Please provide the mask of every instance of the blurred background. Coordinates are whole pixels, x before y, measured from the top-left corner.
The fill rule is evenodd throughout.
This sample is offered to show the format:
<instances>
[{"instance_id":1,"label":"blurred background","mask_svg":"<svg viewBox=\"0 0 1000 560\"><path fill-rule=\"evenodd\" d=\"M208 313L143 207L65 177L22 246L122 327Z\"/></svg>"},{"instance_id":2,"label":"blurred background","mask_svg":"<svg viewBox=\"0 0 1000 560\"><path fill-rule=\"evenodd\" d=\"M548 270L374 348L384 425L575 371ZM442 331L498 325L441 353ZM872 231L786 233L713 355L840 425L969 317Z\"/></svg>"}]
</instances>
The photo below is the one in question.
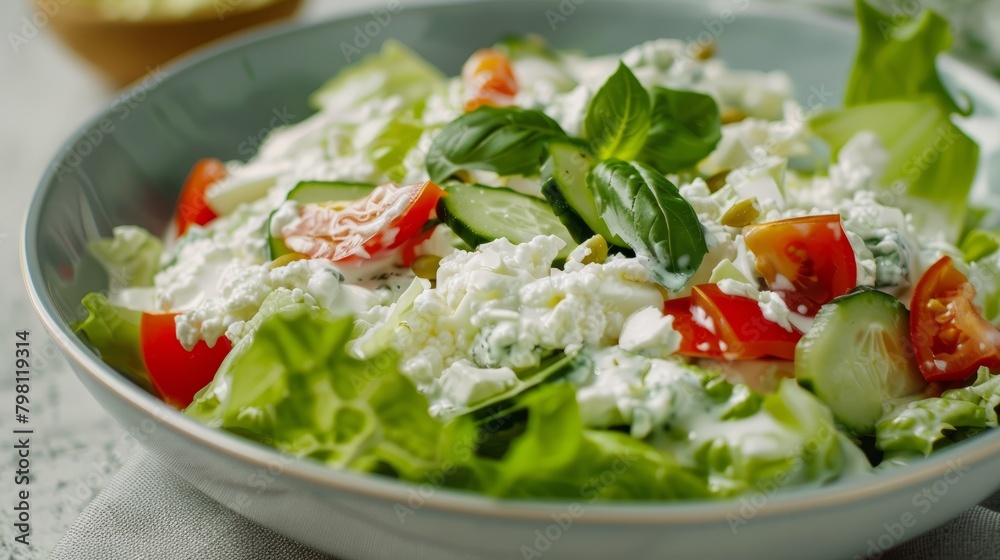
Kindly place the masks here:
<instances>
[{"instance_id":1,"label":"blurred background","mask_svg":"<svg viewBox=\"0 0 1000 560\"><path fill-rule=\"evenodd\" d=\"M104 486L130 452L131 442L76 381L40 327L24 293L18 265L18 238L23 212L45 167L71 133L131 83L158 79L160 68L169 60L225 36L282 21L316 20L338 12L380 9L393 0L0 0L0 28L7 44L0 47L0 189L0 321L0 338L26 328L35 335L35 373L32 389L32 423L37 433L33 442L33 537L30 549L12 546L11 512L6 506L0 509L0 558L43 558L94 495ZM1000 77L1000 0L883 0L882 7L895 17L910 16L929 6L947 15L955 25L956 53ZM850 17L854 0L783 0L783 4L797 4ZM13 472L13 453L0 454L0 472ZM0 401L9 404L13 386L0 382Z\"/></svg>"}]
</instances>

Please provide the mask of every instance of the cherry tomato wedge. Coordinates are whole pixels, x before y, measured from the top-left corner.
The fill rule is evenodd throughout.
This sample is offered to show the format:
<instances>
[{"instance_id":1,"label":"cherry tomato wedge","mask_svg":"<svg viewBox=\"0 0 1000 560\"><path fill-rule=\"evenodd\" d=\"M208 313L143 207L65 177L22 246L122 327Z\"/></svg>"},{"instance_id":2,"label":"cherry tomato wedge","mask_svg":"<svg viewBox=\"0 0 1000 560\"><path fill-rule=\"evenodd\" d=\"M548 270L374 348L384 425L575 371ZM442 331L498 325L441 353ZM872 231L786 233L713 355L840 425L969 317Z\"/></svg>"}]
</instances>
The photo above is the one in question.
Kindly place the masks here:
<instances>
[{"instance_id":1,"label":"cherry tomato wedge","mask_svg":"<svg viewBox=\"0 0 1000 560\"><path fill-rule=\"evenodd\" d=\"M430 225L429 227L425 227L417 234L402 244L401 249L401 264L405 267L411 266L418 256L416 253L416 248L431 237L437 225Z\"/></svg>"},{"instance_id":2,"label":"cherry tomato wedge","mask_svg":"<svg viewBox=\"0 0 1000 560\"><path fill-rule=\"evenodd\" d=\"M674 319L673 327L682 337L681 343L677 353L684 356L706 358L724 359L723 353L720 347L720 340L718 336L695 321L692 309L694 305L690 296L666 301L664 305L664 315L672 315Z\"/></svg>"},{"instance_id":3,"label":"cherry tomato wedge","mask_svg":"<svg viewBox=\"0 0 1000 560\"><path fill-rule=\"evenodd\" d=\"M377 187L366 197L346 204L328 205L322 203L305 205L298 218L281 229L286 247L291 251L305 254L312 258L321 258L337 261L368 259L383 251L396 248L418 235L434 213L437 202L446 193L431 181L420 184L403 187L388 184Z\"/></svg>"},{"instance_id":4,"label":"cherry tomato wedge","mask_svg":"<svg viewBox=\"0 0 1000 560\"><path fill-rule=\"evenodd\" d=\"M796 345L803 335L796 330L787 330L781 326L765 318L757 301L749 298L726 294L715 284L706 284L693 287L692 301L696 309L700 308L711 321L717 335L723 344L721 348L724 357L731 360L741 360L771 357L790 360L794 359Z\"/></svg>"},{"instance_id":5,"label":"cherry tomato wedge","mask_svg":"<svg viewBox=\"0 0 1000 560\"><path fill-rule=\"evenodd\" d=\"M143 313L140 326L140 345L144 362L148 371L153 385L165 402L178 408L184 408L191 403L195 394L213 379L219 367L232 348L231 342L223 335L211 348L202 340L191 351L187 351L176 337L175 318L177 313Z\"/></svg>"},{"instance_id":6,"label":"cherry tomato wedge","mask_svg":"<svg viewBox=\"0 0 1000 560\"><path fill-rule=\"evenodd\" d=\"M757 256L756 268L763 276L771 290L781 295L791 310L802 315L814 316L821 306L848 292L857 285L857 265L853 249L841 223L840 215L820 215L788 219L749 226L743 231L747 247Z\"/></svg>"},{"instance_id":7,"label":"cherry tomato wedge","mask_svg":"<svg viewBox=\"0 0 1000 560\"><path fill-rule=\"evenodd\" d=\"M518 85L513 73L511 62L504 52L494 49L481 49L473 54L462 68L462 75L466 90L466 112L472 111L481 106L499 106L510 105L518 90Z\"/></svg>"},{"instance_id":8,"label":"cherry tomato wedge","mask_svg":"<svg viewBox=\"0 0 1000 560\"><path fill-rule=\"evenodd\" d=\"M181 190L176 211L176 219L178 235L184 234L191 225L195 224L203 226L215 219L217 215L208 204L206 198L206 191L211 185L227 176L225 165L218 159L211 158L199 160L189 174Z\"/></svg>"},{"instance_id":9,"label":"cherry tomato wedge","mask_svg":"<svg viewBox=\"0 0 1000 560\"><path fill-rule=\"evenodd\" d=\"M945 256L927 270L917 283L911 303L910 332L919 369L927 381L960 381L974 375L982 365L991 368L1000 368L1000 330L982 317L974 303L975 289L966 276L956 269L951 257Z\"/></svg>"}]
</instances>

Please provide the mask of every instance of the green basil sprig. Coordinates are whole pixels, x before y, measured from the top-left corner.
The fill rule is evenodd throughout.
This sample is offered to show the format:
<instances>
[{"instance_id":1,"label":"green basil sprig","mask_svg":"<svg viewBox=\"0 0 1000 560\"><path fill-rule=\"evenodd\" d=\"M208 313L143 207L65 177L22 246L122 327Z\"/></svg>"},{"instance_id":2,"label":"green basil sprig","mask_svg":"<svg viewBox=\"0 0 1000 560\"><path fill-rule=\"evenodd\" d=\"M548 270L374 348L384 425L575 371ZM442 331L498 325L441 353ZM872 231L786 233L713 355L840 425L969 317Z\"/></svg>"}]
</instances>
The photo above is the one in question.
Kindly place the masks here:
<instances>
[{"instance_id":1,"label":"green basil sprig","mask_svg":"<svg viewBox=\"0 0 1000 560\"><path fill-rule=\"evenodd\" d=\"M651 105L650 96L627 66L620 62L618 69L595 94L588 106L584 122L584 134L590 141L594 154L601 160L613 157L624 159L631 159L639 152L650 128Z\"/></svg>"},{"instance_id":2,"label":"green basil sprig","mask_svg":"<svg viewBox=\"0 0 1000 560\"><path fill-rule=\"evenodd\" d=\"M657 282L672 291L679 291L695 273L708 251L703 228L694 209L681 195L677 187L657 171L640 163L628 162L617 159L610 159L599 163L592 169L587 182L588 188L597 203L598 211L611 232L619 236L639 255L644 255L651 260L651 272Z\"/></svg>"},{"instance_id":3,"label":"green basil sprig","mask_svg":"<svg viewBox=\"0 0 1000 560\"><path fill-rule=\"evenodd\" d=\"M548 142L568 138L557 122L539 111L515 108L482 107L474 111L463 115L446 125L434 140L427 154L426 163L429 176L434 182L442 182L461 170L478 170L491 171L504 176L518 175L531 176L538 175Z\"/></svg>"},{"instance_id":4,"label":"green basil sprig","mask_svg":"<svg viewBox=\"0 0 1000 560\"><path fill-rule=\"evenodd\" d=\"M721 139L721 120L719 108L712 97L701 93L669 89L657 86L652 91L653 100L650 130L636 159L651 166L662 173L669 173L692 167L711 153Z\"/></svg>"}]
</instances>

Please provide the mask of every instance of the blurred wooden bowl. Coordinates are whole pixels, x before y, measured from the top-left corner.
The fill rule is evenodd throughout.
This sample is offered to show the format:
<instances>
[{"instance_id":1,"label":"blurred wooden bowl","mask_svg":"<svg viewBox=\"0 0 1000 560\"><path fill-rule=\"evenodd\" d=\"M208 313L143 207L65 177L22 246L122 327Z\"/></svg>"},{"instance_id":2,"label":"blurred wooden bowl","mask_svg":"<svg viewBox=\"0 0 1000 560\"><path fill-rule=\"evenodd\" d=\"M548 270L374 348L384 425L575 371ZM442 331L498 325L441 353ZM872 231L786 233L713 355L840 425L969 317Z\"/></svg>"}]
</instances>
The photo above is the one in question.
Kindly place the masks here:
<instances>
[{"instance_id":1,"label":"blurred wooden bowl","mask_svg":"<svg viewBox=\"0 0 1000 560\"><path fill-rule=\"evenodd\" d=\"M290 18L300 7L302 0L279 0L254 9L219 13L214 8L180 19L111 20L106 18L95 8L70 1L51 17L49 26L64 43L83 58L98 68L115 86L120 87L135 81L155 68L192 49L221 37L253 27ZM240 4L237 0L230 0L225 6ZM40 9L44 0L35 0Z\"/></svg>"}]
</instances>

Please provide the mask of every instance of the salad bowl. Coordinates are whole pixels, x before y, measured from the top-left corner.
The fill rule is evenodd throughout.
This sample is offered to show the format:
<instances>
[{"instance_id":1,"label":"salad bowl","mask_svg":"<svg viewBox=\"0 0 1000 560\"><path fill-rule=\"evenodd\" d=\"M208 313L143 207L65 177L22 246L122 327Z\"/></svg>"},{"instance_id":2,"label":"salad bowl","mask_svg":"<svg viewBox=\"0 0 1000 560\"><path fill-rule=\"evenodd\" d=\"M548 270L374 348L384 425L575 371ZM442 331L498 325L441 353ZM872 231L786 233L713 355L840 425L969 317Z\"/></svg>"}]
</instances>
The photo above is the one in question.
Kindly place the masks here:
<instances>
[{"instance_id":1,"label":"salad bowl","mask_svg":"<svg viewBox=\"0 0 1000 560\"><path fill-rule=\"evenodd\" d=\"M714 558L847 558L877 555L948 520L1000 488L1000 431L987 431L906 467L860 476L820 488L782 488L780 482L729 501L637 504L592 503L585 494L575 501L502 500L448 490L435 476L418 485L331 469L210 428L168 406L105 364L75 335L70 325L86 314L79 302L87 292L100 292L117 280L98 268L83 266L86 245L122 224L137 224L157 233L167 230L172 203L191 163L206 154L245 159L274 127L300 121L311 113L305 99L332 74L391 37L400 41L453 75L471 51L512 32L540 34L557 47L579 49L593 54L618 52L638 42L665 37L717 43L733 67L787 71L798 86L799 102L808 109L839 106L857 37L852 24L786 8L768 9L740 0L705 3L582 1L543 2L517 0L446 4L407 2L389 12L367 12L248 36L167 68L163 78L126 93L67 141L44 176L25 220L23 264L29 295L44 324L87 389L131 435L165 465L217 501L268 528L343 559L382 558ZM941 68L950 84L969 94L981 120L973 132L984 147L998 144L988 122L1000 112L1000 85L957 60L945 59ZM976 193L987 200L994 169L985 156ZM611 485L617 475L613 467L600 475Z\"/></svg>"}]
</instances>

